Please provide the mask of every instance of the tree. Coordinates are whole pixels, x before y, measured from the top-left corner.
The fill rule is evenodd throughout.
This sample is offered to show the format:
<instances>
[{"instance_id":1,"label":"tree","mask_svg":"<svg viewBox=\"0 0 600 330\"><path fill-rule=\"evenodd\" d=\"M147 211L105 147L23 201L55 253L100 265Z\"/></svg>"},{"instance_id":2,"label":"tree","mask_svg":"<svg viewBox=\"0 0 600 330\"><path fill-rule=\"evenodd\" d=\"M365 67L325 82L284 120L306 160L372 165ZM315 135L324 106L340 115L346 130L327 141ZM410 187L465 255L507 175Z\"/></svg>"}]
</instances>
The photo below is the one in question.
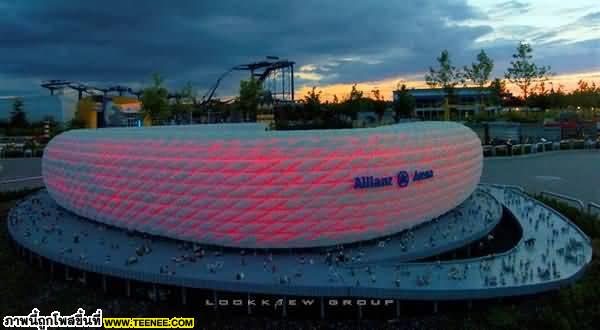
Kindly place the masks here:
<instances>
[{"instance_id":1,"label":"tree","mask_svg":"<svg viewBox=\"0 0 600 330\"><path fill-rule=\"evenodd\" d=\"M321 91L317 91L314 85L311 90L305 95L302 101L304 105L303 110L303 120L306 121L310 119L314 120L321 117L321 105L322 103L320 98L322 93Z\"/></svg>"},{"instance_id":2,"label":"tree","mask_svg":"<svg viewBox=\"0 0 600 330\"><path fill-rule=\"evenodd\" d=\"M193 110L193 89L189 81L177 94L175 101L171 106L172 110L171 109L172 114L178 122L189 121L191 122L191 114Z\"/></svg>"},{"instance_id":3,"label":"tree","mask_svg":"<svg viewBox=\"0 0 600 330\"><path fill-rule=\"evenodd\" d=\"M317 86L313 86L311 90L305 95L302 101L304 104L311 105L320 105L321 103L320 97L322 93L322 91L317 92L316 87Z\"/></svg>"},{"instance_id":4,"label":"tree","mask_svg":"<svg viewBox=\"0 0 600 330\"><path fill-rule=\"evenodd\" d=\"M375 113L377 114L379 121L381 121L385 112L386 104L385 100L381 94L379 89L376 88L371 91L372 95L373 93L374 103L373 108Z\"/></svg>"},{"instance_id":5,"label":"tree","mask_svg":"<svg viewBox=\"0 0 600 330\"><path fill-rule=\"evenodd\" d=\"M479 88L479 99L480 111L483 110L483 95L482 91L484 87L488 83L490 76L491 72L493 69L494 63L492 59L488 57L484 50L480 50L482 51L477 55L477 63L473 63L469 66L465 66L463 70L464 72L464 78L471 83Z\"/></svg>"},{"instance_id":6,"label":"tree","mask_svg":"<svg viewBox=\"0 0 600 330\"><path fill-rule=\"evenodd\" d=\"M445 94L444 101L445 115L445 120L450 120L449 107L449 100L453 95L454 88L460 83L463 82L463 76L459 69L458 69L452 65L449 54L447 50L443 50L441 54L437 59L439 65L439 69L429 68L429 73L425 75L426 82L430 87L443 89Z\"/></svg>"},{"instance_id":7,"label":"tree","mask_svg":"<svg viewBox=\"0 0 600 330\"><path fill-rule=\"evenodd\" d=\"M583 108L583 110L589 114L600 107L600 87L596 86L595 82L590 83L583 80L579 80L577 89L571 93L569 103L574 106L579 106Z\"/></svg>"},{"instance_id":8,"label":"tree","mask_svg":"<svg viewBox=\"0 0 600 330\"><path fill-rule=\"evenodd\" d=\"M356 84L353 84L352 87L351 91L348 98L348 101L353 102L354 102L358 101L362 99L364 94L363 91L362 91L358 89Z\"/></svg>"},{"instance_id":9,"label":"tree","mask_svg":"<svg viewBox=\"0 0 600 330\"><path fill-rule=\"evenodd\" d=\"M364 101L364 92L358 89L356 83L352 87L350 92L345 100L341 104L341 109L344 113L347 116L354 120L357 118L357 113L361 111L365 106L363 105Z\"/></svg>"},{"instance_id":10,"label":"tree","mask_svg":"<svg viewBox=\"0 0 600 330\"><path fill-rule=\"evenodd\" d=\"M256 116L259 100L263 93L262 83L253 77L249 80L244 80L240 81L240 94L238 100L239 106L243 114L244 121L249 117L253 120Z\"/></svg>"},{"instance_id":11,"label":"tree","mask_svg":"<svg viewBox=\"0 0 600 330\"><path fill-rule=\"evenodd\" d=\"M397 91L393 106L395 114L395 120L397 121L401 118L409 118L414 116L414 111L416 106L416 102L414 96L410 94L410 93L405 84L402 84Z\"/></svg>"},{"instance_id":12,"label":"tree","mask_svg":"<svg viewBox=\"0 0 600 330\"><path fill-rule=\"evenodd\" d=\"M144 88L141 96L142 110L146 122L146 118L151 123L158 120L163 120L168 118L170 114L168 100L168 90L163 85L163 79L156 72L152 77L153 83L150 87Z\"/></svg>"},{"instance_id":13,"label":"tree","mask_svg":"<svg viewBox=\"0 0 600 330\"><path fill-rule=\"evenodd\" d=\"M506 100L512 95L508 90L506 86L506 81L496 78L490 83L489 87L491 91L490 100L493 104L497 104L504 105Z\"/></svg>"},{"instance_id":14,"label":"tree","mask_svg":"<svg viewBox=\"0 0 600 330\"><path fill-rule=\"evenodd\" d=\"M13 103L13 108L10 115L10 119L9 123L11 128L27 128L29 125L26 114L23 109L24 105L22 98L16 98Z\"/></svg>"},{"instance_id":15,"label":"tree","mask_svg":"<svg viewBox=\"0 0 600 330\"><path fill-rule=\"evenodd\" d=\"M532 55L533 49L529 44L521 42L517 48L517 52L511 56L515 59L511 63L511 67L508 68L505 77L510 82L518 86L522 93L522 97L525 101L529 95L531 85L538 81L547 80L550 75L552 74L549 66L537 66L532 60L533 56Z\"/></svg>"}]
</instances>

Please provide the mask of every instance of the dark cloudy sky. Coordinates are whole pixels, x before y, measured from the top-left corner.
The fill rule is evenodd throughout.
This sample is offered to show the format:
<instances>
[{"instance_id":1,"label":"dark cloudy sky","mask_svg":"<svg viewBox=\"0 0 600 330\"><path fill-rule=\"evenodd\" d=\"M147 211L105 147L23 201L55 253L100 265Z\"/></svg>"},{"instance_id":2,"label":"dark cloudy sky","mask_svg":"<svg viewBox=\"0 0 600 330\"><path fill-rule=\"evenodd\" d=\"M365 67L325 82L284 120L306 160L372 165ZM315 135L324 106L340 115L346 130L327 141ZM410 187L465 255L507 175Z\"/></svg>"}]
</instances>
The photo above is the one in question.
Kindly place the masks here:
<instances>
[{"instance_id":1,"label":"dark cloudy sky","mask_svg":"<svg viewBox=\"0 0 600 330\"><path fill-rule=\"evenodd\" d=\"M356 82L369 82L382 86L399 80L418 81L442 49L447 48L457 65L468 64L482 47L496 60L495 75L500 75L506 68L516 44L521 40L532 42L538 62L551 66L556 73L571 80L581 76L600 81L600 8L594 0L548 1L475 1L410 0L402 1L332 1L324 0L280 1L182 1L142 1L114 0L94 1L0 0L0 95L40 94L39 81L46 79L64 79L95 82L99 85L118 83L138 87L147 82L152 72L158 72L166 78L169 86L177 87L189 80L201 95L222 72L233 65L260 60L266 55L275 55L297 62L297 86L344 86ZM240 76L233 76L224 82L220 95L235 94Z\"/></svg>"}]
</instances>

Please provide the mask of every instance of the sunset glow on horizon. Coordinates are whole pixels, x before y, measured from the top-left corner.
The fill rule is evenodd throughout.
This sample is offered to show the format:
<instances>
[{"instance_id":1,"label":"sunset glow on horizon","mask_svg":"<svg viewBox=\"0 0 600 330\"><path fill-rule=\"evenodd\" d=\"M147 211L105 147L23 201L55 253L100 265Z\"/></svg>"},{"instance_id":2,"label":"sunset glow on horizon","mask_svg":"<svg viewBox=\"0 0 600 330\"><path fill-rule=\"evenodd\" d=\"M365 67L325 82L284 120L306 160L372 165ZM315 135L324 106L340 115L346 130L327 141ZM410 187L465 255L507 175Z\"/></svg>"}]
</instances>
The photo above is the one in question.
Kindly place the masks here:
<instances>
[{"instance_id":1,"label":"sunset glow on horizon","mask_svg":"<svg viewBox=\"0 0 600 330\"><path fill-rule=\"evenodd\" d=\"M321 100L332 102L334 95L339 99L337 100L342 101L349 96L352 86L356 84L357 89L363 92L365 97L371 97L373 89L378 89L385 100L392 101L393 91L404 83L409 89L414 88L427 88L429 87L424 80L418 80L413 76L414 81L402 77L392 78L376 81L322 85L315 84L316 91L321 93ZM546 89L551 89L553 85L555 91L560 86L563 91L569 92L577 88L578 81L583 80L589 83L595 82L597 86L600 86L600 71L595 71L579 73L559 74L553 76L545 82ZM311 91L313 86L305 86L296 90L297 99L300 100ZM518 87L507 82L507 87L512 94L518 97L521 93ZM421 74L424 78L425 73Z\"/></svg>"}]
</instances>

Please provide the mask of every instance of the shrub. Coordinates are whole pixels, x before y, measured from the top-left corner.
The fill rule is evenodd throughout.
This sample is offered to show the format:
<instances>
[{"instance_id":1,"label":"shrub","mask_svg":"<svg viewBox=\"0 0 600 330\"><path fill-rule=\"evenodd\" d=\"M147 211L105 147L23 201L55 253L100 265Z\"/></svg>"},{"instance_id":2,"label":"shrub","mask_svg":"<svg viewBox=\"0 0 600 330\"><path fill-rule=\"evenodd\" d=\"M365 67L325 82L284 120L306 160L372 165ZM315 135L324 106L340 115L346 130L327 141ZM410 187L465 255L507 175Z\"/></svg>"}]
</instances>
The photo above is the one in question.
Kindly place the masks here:
<instances>
[{"instance_id":1,"label":"shrub","mask_svg":"<svg viewBox=\"0 0 600 330\"><path fill-rule=\"evenodd\" d=\"M581 211L577 208L563 202L561 202L553 198L549 198L538 195L533 195L533 197L551 207L565 216L578 226L581 229L591 238L600 238L600 220L597 215L596 215Z\"/></svg>"},{"instance_id":2,"label":"shrub","mask_svg":"<svg viewBox=\"0 0 600 330\"><path fill-rule=\"evenodd\" d=\"M27 188L23 189L10 191L0 192L0 202L10 201L15 200L22 198L27 195L36 191L40 190L42 188Z\"/></svg>"}]
</instances>

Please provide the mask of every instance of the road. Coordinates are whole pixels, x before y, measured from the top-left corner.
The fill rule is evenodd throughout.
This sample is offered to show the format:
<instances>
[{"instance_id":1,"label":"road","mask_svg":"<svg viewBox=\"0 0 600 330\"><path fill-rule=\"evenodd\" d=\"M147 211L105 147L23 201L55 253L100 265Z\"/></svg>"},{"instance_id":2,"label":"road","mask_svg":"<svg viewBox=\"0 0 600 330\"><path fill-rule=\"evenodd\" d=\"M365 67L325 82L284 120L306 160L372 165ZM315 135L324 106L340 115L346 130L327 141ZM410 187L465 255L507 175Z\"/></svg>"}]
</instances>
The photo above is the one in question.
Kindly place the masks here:
<instances>
[{"instance_id":1,"label":"road","mask_svg":"<svg viewBox=\"0 0 600 330\"><path fill-rule=\"evenodd\" d=\"M564 151L543 153L509 158L485 158L484 163L484 169L481 181L487 183L513 184L523 186L527 191L538 192L544 190L569 195L580 199L586 202L590 201L600 203L600 150ZM0 159L0 181L15 178L41 175L41 158L24 158L20 159ZM26 186L40 186L41 180L22 183L0 184L0 191L9 190Z\"/></svg>"},{"instance_id":2,"label":"road","mask_svg":"<svg viewBox=\"0 0 600 330\"><path fill-rule=\"evenodd\" d=\"M586 202L593 202L600 203L600 150L594 150L566 151L552 152L508 158L485 158L484 163L484 169L481 182L520 185L530 192L539 192L543 190L569 195L580 199Z\"/></svg>"},{"instance_id":3,"label":"road","mask_svg":"<svg viewBox=\"0 0 600 330\"><path fill-rule=\"evenodd\" d=\"M41 158L16 158L14 159L0 159L0 182L8 180L20 178L41 176ZM42 185L42 180L34 180L14 183L0 183L0 191L8 191L26 188L38 187Z\"/></svg>"}]
</instances>

